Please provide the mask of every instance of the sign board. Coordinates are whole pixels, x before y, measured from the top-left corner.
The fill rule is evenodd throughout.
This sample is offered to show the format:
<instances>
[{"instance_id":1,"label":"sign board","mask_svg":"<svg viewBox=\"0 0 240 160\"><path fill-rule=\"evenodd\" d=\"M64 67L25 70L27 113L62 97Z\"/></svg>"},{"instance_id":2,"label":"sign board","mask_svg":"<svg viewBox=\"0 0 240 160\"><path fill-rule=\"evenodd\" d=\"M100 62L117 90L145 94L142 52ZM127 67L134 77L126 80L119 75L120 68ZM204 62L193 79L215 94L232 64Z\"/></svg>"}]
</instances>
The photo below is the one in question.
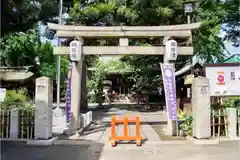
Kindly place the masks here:
<instances>
[{"instance_id":1,"label":"sign board","mask_svg":"<svg viewBox=\"0 0 240 160\"><path fill-rule=\"evenodd\" d=\"M192 84L193 78L194 80L194 75L192 74L188 75L187 74L184 78L184 85Z\"/></svg>"},{"instance_id":2,"label":"sign board","mask_svg":"<svg viewBox=\"0 0 240 160\"><path fill-rule=\"evenodd\" d=\"M72 71L72 67L70 63L69 67L67 79L67 83L66 98L66 120L67 124L69 124L71 120L71 85Z\"/></svg>"},{"instance_id":3,"label":"sign board","mask_svg":"<svg viewBox=\"0 0 240 160\"><path fill-rule=\"evenodd\" d=\"M0 88L0 103L4 102L6 95L6 89L4 88Z\"/></svg>"},{"instance_id":4,"label":"sign board","mask_svg":"<svg viewBox=\"0 0 240 160\"><path fill-rule=\"evenodd\" d=\"M191 3L185 3L184 6L185 13L192 13L193 11L193 4Z\"/></svg>"},{"instance_id":5,"label":"sign board","mask_svg":"<svg viewBox=\"0 0 240 160\"><path fill-rule=\"evenodd\" d=\"M161 64L161 68L163 80L165 94L166 104L167 111L168 115L168 119L171 120L177 120L177 114L176 97L176 85L175 78L174 65L172 64Z\"/></svg>"},{"instance_id":6,"label":"sign board","mask_svg":"<svg viewBox=\"0 0 240 160\"><path fill-rule=\"evenodd\" d=\"M216 85L225 85L225 73L222 71L217 71L216 74L217 74L216 77Z\"/></svg>"},{"instance_id":7,"label":"sign board","mask_svg":"<svg viewBox=\"0 0 240 160\"><path fill-rule=\"evenodd\" d=\"M225 65L227 64L207 65L206 68L206 76L210 81L210 96L239 96L240 94L240 66L233 63L234 64L229 63L229 64Z\"/></svg>"}]
</instances>

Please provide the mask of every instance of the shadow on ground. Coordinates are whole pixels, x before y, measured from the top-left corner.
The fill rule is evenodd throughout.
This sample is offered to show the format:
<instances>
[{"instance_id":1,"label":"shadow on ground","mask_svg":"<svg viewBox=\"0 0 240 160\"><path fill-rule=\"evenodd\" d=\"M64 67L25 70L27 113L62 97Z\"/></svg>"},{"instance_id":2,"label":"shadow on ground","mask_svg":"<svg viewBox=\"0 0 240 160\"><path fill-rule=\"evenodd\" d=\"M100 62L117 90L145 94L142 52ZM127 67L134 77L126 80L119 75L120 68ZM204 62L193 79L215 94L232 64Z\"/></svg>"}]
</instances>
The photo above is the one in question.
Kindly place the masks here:
<instances>
[{"instance_id":1,"label":"shadow on ground","mask_svg":"<svg viewBox=\"0 0 240 160\"><path fill-rule=\"evenodd\" d=\"M102 123L94 124L95 123L92 124L88 127L83 130L85 131L80 134L82 136L87 135L98 132L103 132L106 128L110 126L111 125L107 122L100 122Z\"/></svg>"},{"instance_id":2,"label":"shadow on ground","mask_svg":"<svg viewBox=\"0 0 240 160\"><path fill-rule=\"evenodd\" d=\"M82 110L81 112L86 112L90 110L94 111L98 110L103 111L107 111L112 108L126 109L126 110L130 111L134 111L138 110L140 112L155 112L162 111L164 109L164 105L161 103L151 103L148 105L146 105L150 108L149 109L145 109L146 104L134 104L118 103L114 103L110 104L104 104L103 106L99 107L90 108L86 110Z\"/></svg>"},{"instance_id":3,"label":"shadow on ground","mask_svg":"<svg viewBox=\"0 0 240 160\"><path fill-rule=\"evenodd\" d=\"M87 141L79 140L80 141L73 140L75 141L67 140L58 140L54 145L50 146L33 146L27 145L23 142L1 141L1 160L17 160L21 159L26 160L81 160L99 160L103 146L103 144L101 143L91 141Z\"/></svg>"}]
</instances>

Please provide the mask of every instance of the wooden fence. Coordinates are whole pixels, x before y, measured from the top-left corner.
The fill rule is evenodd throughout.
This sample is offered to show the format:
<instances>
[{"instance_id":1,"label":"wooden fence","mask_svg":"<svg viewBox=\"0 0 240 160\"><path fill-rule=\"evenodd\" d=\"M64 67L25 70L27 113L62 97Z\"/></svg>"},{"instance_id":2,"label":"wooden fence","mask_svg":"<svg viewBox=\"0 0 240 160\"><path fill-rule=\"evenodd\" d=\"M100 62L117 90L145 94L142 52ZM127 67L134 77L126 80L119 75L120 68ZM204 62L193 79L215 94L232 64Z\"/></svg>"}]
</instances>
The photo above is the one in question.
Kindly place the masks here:
<instances>
[{"instance_id":1,"label":"wooden fence","mask_svg":"<svg viewBox=\"0 0 240 160\"><path fill-rule=\"evenodd\" d=\"M223 109L212 110L211 113L211 128L212 138L218 138L225 137L229 137L228 132L228 116L226 110L226 108L221 108ZM237 119L237 123L236 127L237 136L239 136L240 138L240 109L237 109L236 115Z\"/></svg>"},{"instance_id":2,"label":"wooden fence","mask_svg":"<svg viewBox=\"0 0 240 160\"><path fill-rule=\"evenodd\" d=\"M18 115L19 116L13 116L12 111L11 109L0 109L0 138L8 139L13 137L19 139L32 139L34 138L34 134L35 122L34 123L35 116L35 112L32 108L31 110L19 109L16 110ZM15 127L14 128L12 132L11 133L11 128Z\"/></svg>"}]
</instances>

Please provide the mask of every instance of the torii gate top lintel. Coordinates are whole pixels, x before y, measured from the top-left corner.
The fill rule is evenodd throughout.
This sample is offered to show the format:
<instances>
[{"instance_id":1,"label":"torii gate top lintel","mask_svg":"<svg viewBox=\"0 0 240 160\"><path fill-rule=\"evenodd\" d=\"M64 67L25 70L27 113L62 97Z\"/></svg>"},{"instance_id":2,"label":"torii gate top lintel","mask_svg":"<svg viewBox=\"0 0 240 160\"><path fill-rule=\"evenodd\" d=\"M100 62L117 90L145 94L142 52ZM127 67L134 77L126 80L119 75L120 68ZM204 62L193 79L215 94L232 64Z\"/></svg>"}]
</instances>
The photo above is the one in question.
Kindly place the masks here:
<instances>
[{"instance_id":1,"label":"torii gate top lintel","mask_svg":"<svg viewBox=\"0 0 240 160\"><path fill-rule=\"evenodd\" d=\"M175 25L155 26L89 26L71 25L65 25L52 23L48 23L48 27L51 29L61 31L172 31L189 30L196 29L200 27L201 23L200 22L198 23L185 24Z\"/></svg>"},{"instance_id":2,"label":"torii gate top lintel","mask_svg":"<svg viewBox=\"0 0 240 160\"><path fill-rule=\"evenodd\" d=\"M159 26L88 26L66 25L56 24L52 23L48 23L48 27L52 30L56 30L56 36L62 38L67 38L74 37L85 38L90 37L99 38L103 37L110 38L112 37L119 38L119 46L83 46L83 54L101 54L105 55L114 54L131 54L154 55L162 55L165 47L159 46L128 46L128 38L144 38L163 37L163 45L171 37L176 38L180 38L190 42L191 43L192 32L191 31L200 27L201 26L201 22L198 23L184 24L179 25ZM193 55L193 46L179 46L179 50L178 53L184 55ZM69 51L68 47L54 47L54 54L61 54L61 55L65 54Z\"/></svg>"}]
</instances>

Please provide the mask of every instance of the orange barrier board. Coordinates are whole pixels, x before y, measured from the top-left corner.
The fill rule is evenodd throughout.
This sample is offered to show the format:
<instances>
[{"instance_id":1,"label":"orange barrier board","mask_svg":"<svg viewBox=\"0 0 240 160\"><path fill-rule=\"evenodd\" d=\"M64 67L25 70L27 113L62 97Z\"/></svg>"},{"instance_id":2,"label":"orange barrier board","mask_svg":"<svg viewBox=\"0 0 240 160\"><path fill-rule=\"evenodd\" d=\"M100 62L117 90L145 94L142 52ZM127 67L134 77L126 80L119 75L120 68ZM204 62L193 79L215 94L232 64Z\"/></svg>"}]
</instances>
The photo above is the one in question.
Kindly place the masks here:
<instances>
[{"instance_id":1,"label":"orange barrier board","mask_svg":"<svg viewBox=\"0 0 240 160\"><path fill-rule=\"evenodd\" d=\"M134 119L129 119L128 117L124 117L124 119L117 119L116 116L112 116L111 123L111 133L110 142L112 146L116 146L116 142L119 141L136 141L137 146L140 146L142 142L142 138L143 139L140 134L140 117L138 116ZM129 136L128 133L128 127L129 123L135 123L136 125L136 135L134 136ZM116 133L116 125L118 124L123 124L124 126L124 132L122 136L117 136Z\"/></svg>"}]
</instances>

